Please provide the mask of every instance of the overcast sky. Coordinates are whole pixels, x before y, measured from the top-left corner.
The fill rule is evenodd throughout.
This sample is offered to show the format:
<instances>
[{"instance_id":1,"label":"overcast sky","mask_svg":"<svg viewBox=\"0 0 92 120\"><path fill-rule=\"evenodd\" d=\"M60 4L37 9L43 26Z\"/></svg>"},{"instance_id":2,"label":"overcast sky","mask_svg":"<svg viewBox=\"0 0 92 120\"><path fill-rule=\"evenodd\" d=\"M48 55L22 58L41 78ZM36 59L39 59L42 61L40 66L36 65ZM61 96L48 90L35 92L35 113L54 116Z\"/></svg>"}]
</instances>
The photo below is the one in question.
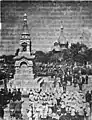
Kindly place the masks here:
<instances>
[{"instance_id":1,"label":"overcast sky","mask_svg":"<svg viewBox=\"0 0 92 120\"><path fill-rule=\"evenodd\" d=\"M61 23L63 24L64 28L64 34L66 38L67 41L69 41L69 43L78 41L87 44L87 46L92 47L92 22L92 2L2 2L1 7L1 18L2 26L0 42L0 50L2 51L1 54L14 54L19 45L20 36L23 23L23 14L26 13L28 17L28 22L29 30L31 38L32 44L32 50L36 51L37 50L42 50L46 52L48 50L53 46L54 40L55 42L58 38L60 33L60 29ZM85 39L83 40L82 40L79 38L83 35Z\"/></svg>"}]
</instances>

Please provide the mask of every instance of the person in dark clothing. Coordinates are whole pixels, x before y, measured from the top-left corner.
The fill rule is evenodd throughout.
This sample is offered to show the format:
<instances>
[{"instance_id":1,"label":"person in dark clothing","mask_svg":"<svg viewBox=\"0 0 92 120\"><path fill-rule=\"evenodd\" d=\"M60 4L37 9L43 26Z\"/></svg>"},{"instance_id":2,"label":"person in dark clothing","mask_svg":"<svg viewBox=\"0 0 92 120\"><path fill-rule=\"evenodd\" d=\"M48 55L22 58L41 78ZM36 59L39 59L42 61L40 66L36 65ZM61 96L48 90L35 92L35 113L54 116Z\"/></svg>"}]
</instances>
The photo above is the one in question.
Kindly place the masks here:
<instances>
[{"instance_id":1,"label":"person in dark clothing","mask_svg":"<svg viewBox=\"0 0 92 120\"><path fill-rule=\"evenodd\" d=\"M12 98L13 96L11 90L11 89L9 89L8 96L9 102Z\"/></svg>"},{"instance_id":2,"label":"person in dark clothing","mask_svg":"<svg viewBox=\"0 0 92 120\"><path fill-rule=\"evenodd\" d=\"M92 112L92 89L91 91L91 99L90 106Z\"/></svg>"},{"instance_id":3,"label":"person in dark clothing","mask_svg":"<svg viewBox=\"0 0 92 120\"><path fill-rule=\"evenodd\" d=\"M24 101L17 100L15 103L15 116L16 120L19 118L20 118L21 120L22 116L21 112L22 104Z\"/></svg>"},{"instance_id":4,"label":"person in dark clothing","mask_svg":"<svg viewBox=\"0 0 92 120\"><path fill-rule=\"evenodd\" d=\"M1 103L1 90L0 92L0 105Z\"/></svg>"},{"instance_id":5,"label":"person in dark clothing","mask_svg":"<svg viewBox=\"0 0 92 120\"><path fill-rule=\"evenodd\" d=\"M57 105L60 105L61 98L57 98Z\"/></svg>"},{"instance_id":6,"label":"person in dark clothing","mask_svg":"<svg viewBox=\"0 0 92 120\"><path fill-rule=\"evenodd\" d=\"M53 120L51 116L47 116L47 120Z\"/></svg>"},{"instance_id":7,"label":"person in dark clothing","mask_svg":"<svg viewBox=\"0 0 92 120\"><path fill-rule=\"evenodd\" d=\"M4 110L1 104L0 106L0 118L2 118L3 120L4 114Z\"/></svg>"},{"instance_id":8,"label":"person in dark clothing","mask_svg":"<svg viewBox=\"0 0 92 120\"><path fill-rule=\"evenodd\" d=\"M11 119L12 118L15 116L14 109L15 111L15 102L12 100L10 100L9 109Z\"/></svg>"},{"instance_id":9,"label":"person in dark clothing","mask_svg":"<svg viewBox=\"0 0 92 120\"><path fill-rule=\"evenodd\" d=\"M67 84L67 75L65 75L64 78L65 83Z\"/></svg>"},{"instance_id":10,"label":"person in dark clothing","mask_svg":"<svg viewBox=\"0 0 92 120\"><path fill-rule=\"evenodd\" d=\"M90 107L90 111L91 109L91 103L92 105L91 100L91 92L90 94L88 90L85 96L86 98L86 102L88 102Z\"/></svg>"},{"instance_id":11,"label":"person in dark clothing","mask_svg":"<svg viewBox=\"0 0 92 120\"><path fill-rule=\"evenodd\" d=\"M92 100L92 89L91 91L91 102Z\"/></svg>"},{"instance_id":12,"label":"person in dark clothing","mask_svg":"<svg viewBox=\"0 0 92 120\"><path fill-rule=\"evenodd\" d=\"M9 103L8 96L8 92L4 92L4 106L5 106Z\"/></svg>"},{"instance_id":13,"label":"person in dark clothing","mask_svg":"<svg viewBox=\"0 0 92 120\"><path fill-rule=\"evenodd\" d=\"M74 77L73 84L74 82L74 87L76 87L77 83L77 79L75 78Z\"/></svg>"},{"instance_id":14,"label":"person in dark clothing","mask_svg":"<svg viewBox=\"0 0 92 120\"><path fill-rule=\"evenodd\" d=\"M88 77L87 73L85 78L86 84L88 84Z\"/></svg>"},{"instance_id":15,"label":"person in dark clothing","mask_svg":"<svg viewBox=\"0 0 92 120\"><path fill-rule=\"evenodd\" d=\"M4 104L4 93L2 92L0 96L0 100L2 107Z\"/></svg>"},{"instance_id":16,"label":"person in dark clothing","mask_svg":"<svg viewBox=\"0 0 92 120\"><path fill-rule=\"evenodd\" d=\"M21 93L20 88L18 88L17 95L17 99L20 100L21 100Z\"/></svg>"},{"instance_id":17,"label":"person in dark clothing","mask_svg":"<svg viewBox=\"0 0 92 120\"><path fill-rule=\"evenodd\" d=\"M86 83L85 82L85 79L82 75L82 84Z\"/></svg>"},{"instance_id":18,"label":"person in dark clothing","mask_svg":"<svg viewBox=\"0 0 92 120\"><path fill-rule=\"evenodd\" d=\"M86 102L89 102L90 104L91 98L91 94L89 92L88 90L85 96L86 100Z\"/></svg>"},{"instance_id":19,"label":"person in dark clothing","mask_svg":"<svg viewBox=\"0 0 92 120\"><path fill-rule=\"evenodd\" d=\"M13 101L16 101L17 99L17 92L15 88L14 91L12 93L13 97Z\"/></svg>"},{"instance_id":20,"label":"person in dark clothing","mask_svg":"<svg viewBox=\"0 0 92 120\"><path fill-rule=\"evenodd\" d=\"M82 84L83 86L82 81L79 80L78 84L79 86L79 90L83 91L82 90Z\"/></svg>"},{"instance_id":21,"label":"person in dark clothing","mask_svg":"<svg viewBox=\"0 0 92 120\"><path fill-rule=\"evenodd\" d=\"M66 92L66 83L67 82L63 81L63 92Z\"/></svg>"},{"instance_id":22,"label":"person in dark clothing","mask_svg":"<svg viewBox=\"0 0 92 120\"><path fill-rule=\"evenodd\" d=\"M72 76L70 74L69 77L70 85L72 85Z\"/></svg>"},{"instance_id":23,"label":"person in dark clothing","mask_svg":"<svg viewBox=\"0 0 92 120\"><path fill-rule=\"evenodd\" d=\"M65 102L62 101L60 104L61 104L61 115L64 115L66 112L65 106Z\"/></svg>"},{"instance_id":24,"label":"person in dark clothing","mask_svg":"<svg viewBox=\"0 0 92 120\"><path fill-rule=\"evenodd\" d=\"M67 80L65 76L64 77L63 75L62 80L63 92L67 92L66 91Z\"/></svg>"}]
</instances>

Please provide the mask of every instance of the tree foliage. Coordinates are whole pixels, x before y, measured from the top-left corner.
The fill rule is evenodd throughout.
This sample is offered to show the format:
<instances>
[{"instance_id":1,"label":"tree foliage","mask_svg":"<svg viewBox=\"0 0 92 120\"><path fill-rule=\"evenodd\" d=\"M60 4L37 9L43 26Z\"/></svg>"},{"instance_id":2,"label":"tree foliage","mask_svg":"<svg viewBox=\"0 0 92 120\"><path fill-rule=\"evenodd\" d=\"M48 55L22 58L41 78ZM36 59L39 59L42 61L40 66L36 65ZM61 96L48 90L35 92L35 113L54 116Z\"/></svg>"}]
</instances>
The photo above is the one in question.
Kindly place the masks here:
<instances>
[{"instance_id":1,"label":"tree foliage","mask_svg":"<svg viewBox=\"0 0 92 120\"><path fill-rule=\"evenodd\" d=\"M41 51L37 51L35 55L36 56L35 61L36 62L49 63L47 62L51 63L50 62L56 63L59 62L59 63L63 61L70 62L70 63L73 62L71 63L77 62L82 63L82 64L88 61L92 62L92 48L88 49L88 47L84 44L80 44L79 42L77 43L72 43L70 48L65 49L61 51L57 52L53 50L47 53L45 53Z\"/></svg>"}]
</instances>

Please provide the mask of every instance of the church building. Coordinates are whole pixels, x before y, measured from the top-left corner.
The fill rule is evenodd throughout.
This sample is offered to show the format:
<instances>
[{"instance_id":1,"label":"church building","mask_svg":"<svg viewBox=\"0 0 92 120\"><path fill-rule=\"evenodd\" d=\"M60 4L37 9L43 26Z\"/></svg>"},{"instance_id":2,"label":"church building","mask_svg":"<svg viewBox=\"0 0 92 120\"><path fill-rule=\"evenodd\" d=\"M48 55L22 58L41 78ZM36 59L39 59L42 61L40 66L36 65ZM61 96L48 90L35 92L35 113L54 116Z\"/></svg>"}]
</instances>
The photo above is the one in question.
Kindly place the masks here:
<instances>
[{"instance_id":1,"label":"church building","mask_svg":"<svg viewBox=\"0 0 92 120\"><path fill-rule=\"evenodd\" d=\"M66 41L66 39L64 35L64 27L62 25L60 28L60 34L58 40L54 42L53 50L56 52L59 52L63 50L68 48L68 41Z\"/></svg>"}]
</instances>

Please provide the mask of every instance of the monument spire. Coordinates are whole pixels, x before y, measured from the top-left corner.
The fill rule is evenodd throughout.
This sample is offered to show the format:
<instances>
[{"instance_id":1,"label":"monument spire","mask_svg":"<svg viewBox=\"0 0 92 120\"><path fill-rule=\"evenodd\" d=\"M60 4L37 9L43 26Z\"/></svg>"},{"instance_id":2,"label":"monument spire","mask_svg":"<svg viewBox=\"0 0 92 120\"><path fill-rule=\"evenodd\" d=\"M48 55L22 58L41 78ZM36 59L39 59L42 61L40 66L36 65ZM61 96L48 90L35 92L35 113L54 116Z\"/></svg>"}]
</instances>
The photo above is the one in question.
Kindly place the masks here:
<instances>
[{"instance_id":1,"label":"monument spire","mask_svg":"<svg viewBox=\"0 0 92 120\"><path fill-rule=\"evenodd\" d=\"M14 57L15 63L15 68L14 81L14 85L15 87L23 89L24 88L28 90L29 88L30 90L30 86L32 89L35 85L36 88L38 85L38 87L41 85L36 82L38 81L34 81L34 77L33 66L33 61L35 57L36 56L32 54L31 49L31 42L30 35L28 29L27 19L27 15L25 14L24 13L23 20L23 24L22 29L23 27L22 31L23 30L21 34L21 38L19 42L19 54L18 52L17 56Z\"/></svg>"},{"instance_id":2,"label":"monument spire","mask_svg":"<svg viewBox=\"0 0 92 120\"><path fill-rule=\"evenodd\" d=\"M62 44L65 44L66 40L64 36L64 29L63 25L61 25L60 30L60 36L59 34L58 42Z\"/></svg>"},{"instance_id":3,"label":"monument spire","mask_svg":"<svg viewBox=\"0 0 92 120\"><path fill-rule=\"evenodd\" d=\"M29 38L30 34L29 33L27 21L27 14L25 13L23 17L23 28L21 36L23 38Z\"/></svg>"}]
</instances>

